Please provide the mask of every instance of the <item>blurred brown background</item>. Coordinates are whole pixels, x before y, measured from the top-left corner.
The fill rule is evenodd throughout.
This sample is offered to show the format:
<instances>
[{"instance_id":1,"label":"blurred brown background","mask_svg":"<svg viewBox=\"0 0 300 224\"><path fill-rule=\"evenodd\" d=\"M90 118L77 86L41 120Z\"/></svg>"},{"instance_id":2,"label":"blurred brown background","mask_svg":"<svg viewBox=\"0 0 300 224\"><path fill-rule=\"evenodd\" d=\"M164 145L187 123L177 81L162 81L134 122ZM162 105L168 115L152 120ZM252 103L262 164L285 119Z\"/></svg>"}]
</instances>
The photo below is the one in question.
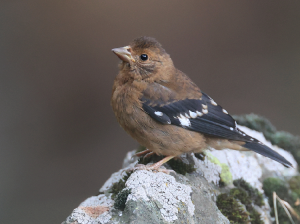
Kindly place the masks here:
<instances>
[{"instance_id":1,"label":"blurred brown background","mask_svg":"<svg viewBox=\"0 0 300 224\"><path fill-rule=\"evenodd\" d=\"M110 106L111 87L118 70L118 58L111 52L112 48L127 45L132 39L142 35L152 36L158 39L172 57L176 66L187 74L206 92L233 114L241 114L253 112L268 117L278 129L300 135L300 84L300 1L135 1L68 0L50 1L9 1L3 0L0 4L0 173L0 223L61 223L82 200L95 194L112 172L117 171L126 152L137 147L137 143L128 136L117 124Z\"/></svg>"}]
</instances>

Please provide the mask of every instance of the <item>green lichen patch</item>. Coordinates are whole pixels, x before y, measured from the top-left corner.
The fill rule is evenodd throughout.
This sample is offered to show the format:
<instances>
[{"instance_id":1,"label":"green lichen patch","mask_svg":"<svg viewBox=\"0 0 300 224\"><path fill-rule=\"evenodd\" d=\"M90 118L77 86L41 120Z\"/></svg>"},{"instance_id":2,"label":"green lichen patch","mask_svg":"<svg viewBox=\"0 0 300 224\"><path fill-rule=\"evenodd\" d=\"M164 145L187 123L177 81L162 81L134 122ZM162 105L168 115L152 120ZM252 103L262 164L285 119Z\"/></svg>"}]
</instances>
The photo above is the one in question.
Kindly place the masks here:
<instances>
[{"instance_id":1,"label":"green lichen patch","mask_svg":"<svg viewBox=\"0 0 300 224\"><path fill-rule=\"evenodd\" d=\"M295 136L287 132L283 131L277 131L275 127L273 126L269 120L261 116L254 114L246 114L248 115L233 116L235 120L236 120L238 124L245 126L249 128L263 133L266 139L270 141L273 145L276 145L290 152L293 156L297 162L299 164L300 164L300 138L299 136ZM300 170L300 166L299 165L299 170Z\"/></svg>"},{"instance_id":2,"label":"green lichen patch","mask_svg":"<svg viewBox=\"0 0 300 224\"><path fill-rule=\"evenodd\" d=\"M217 198L217 205L222 214L227 217L231 224L247 224L249 220L249 214L245 209L243 205L241 205L241 203L231 195L225 194L220 194Z\"/></svg>"},{"instance_id":3,"label":"green lichen patch","mask_svg":"<svg viewBox=\"0 0 300 224\"><path fill-rule=\"evenodd\" d=\"M277 192L275 193L283 200L289 203L298 213L300 216L300 211L299 206L296 206L295 203L297 199L297 195L296 193L289 190L289 187L287 182L278 178L277 178L269 177L271 178L266 178L263 182L263 190L265 191L265 195L269 198L269 203L272 209L271 214L274 218L275 212L274 214L273 197L273 192ZM280 204L281 203L277 203L277 209L279 221L279 223L290 223L289 218Z\"/></svg>"},{"instance_id":4,"label":"green lichen patch","mask_svg":"<svg viewBox=\"0 0 300 224\"><path fill-rule=\"evenodd\" d=\"M128 196L131 192L131 190L129 189L124 189L118 193L115 198L114 207L115 208L119 210L124 211L126 203Z\"/></svg>"},{"instance_id":5,"label":"green lichen patch","mask_svg":"<svg viewBox=\"0 0 300 224\"><path fill-rule=\"evenodd\" d=\"M128 179L133 172L134 171L129 171L131 172L126 172L126 175L116 183L114 183L109 191L109 193L113 193L112 194L111 198L113 199L117 198L116 197L119 193L120 192L125 188L125 184Z\"/></svg>"},{"instance_id":6,"label":"green lichen patch","mask_svg":"<svg viewBox=\"0 0 300 224\"><path fill-rule=\"evenodd\" d=\"M220 179L219 184L222 186L230 185L231 184L233 180L232 175L230 171L229 166L227 164L223 163L220 162L217 157L213 156L209 151L204 151L204 153L206 157L210 162L215 164L221 167Z\"/></svg>"},{"instance_id":7,"label":"green lichen patch","mask_svg":"<svg viewBox=\"0 0 300 224\"><path fill-rule=\"evenodd\" d=\"M244 189L248 194L251 199L252 202L257 205L260 206L264 205L263 199L263 195L257 189L253 187L243 179L241 178L233 181L234 186L236 186L238 188Z\"/></svg>"},{"instance_id":8,"label":"green lichen patch","mask_svg":"<svg viewBox=\"0 0 300 224\"><path fill-rule=\"evenodd\" d=\"M228 185L232 183L232 175L231 173L228 165L224 163L220 163L220 165L222 169L220 175L220 180L224 185Z\"/></svg>"}]
</instances>

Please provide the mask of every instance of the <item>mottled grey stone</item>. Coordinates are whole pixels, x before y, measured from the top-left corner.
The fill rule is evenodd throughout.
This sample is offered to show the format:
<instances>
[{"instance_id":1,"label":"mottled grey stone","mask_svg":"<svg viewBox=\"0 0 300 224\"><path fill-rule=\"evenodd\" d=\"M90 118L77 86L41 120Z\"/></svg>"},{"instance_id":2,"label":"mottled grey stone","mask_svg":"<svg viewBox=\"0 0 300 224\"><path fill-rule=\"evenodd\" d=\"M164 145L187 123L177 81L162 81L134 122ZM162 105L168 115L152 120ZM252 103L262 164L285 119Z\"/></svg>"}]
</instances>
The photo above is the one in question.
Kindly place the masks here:
<instances>
[{"instance_id":1,"label":"mottled grey stone","mask_svg":"<svg viewBox=\"0 0 300 224\"><path fill-rule=\"evenodd\" d=\"M130 193L127 198L123 198L126 202L124 211L114 208L114 201L110 192L111 187L126 175L126 171L131 170L137 164L137 158L133 157L134 151L128 153L123 163L123 168L112 175L100 189L101 194L87 199L76 208L63 224L118 224L122 223L131 224L171 223L216 224L230 224L229 220L219 211L216 205L216 199L220 191L228 192L233 187L232 181L239 178L243 178L252 186L256 188L263 193L262 186L262 180L267 176L275 176L288 177L298 174L297 169L288 169L269 159L252 152L240 152L232 150L219 150L210 149L203 152L206 157L202 160L195 157L194 154L183 154L181 157L182 161L193 165L196 169L194 172L183 175L173 172L168 174L143 170L136 170L130 175L125 184L125 190L128 189ZM297 163L291 154L267 142L262 134L244 127L240 127L245 132L256 138L265 144L271 147L287 158L297 168ZM256 206L258 211L265 223L270 223L269 206L265 197L265 206L260 207ZM219 187L219 181L225 183L227 187L223 189ZM166 165L169 170L170 166Z\"/></svg>"}]
</instances>

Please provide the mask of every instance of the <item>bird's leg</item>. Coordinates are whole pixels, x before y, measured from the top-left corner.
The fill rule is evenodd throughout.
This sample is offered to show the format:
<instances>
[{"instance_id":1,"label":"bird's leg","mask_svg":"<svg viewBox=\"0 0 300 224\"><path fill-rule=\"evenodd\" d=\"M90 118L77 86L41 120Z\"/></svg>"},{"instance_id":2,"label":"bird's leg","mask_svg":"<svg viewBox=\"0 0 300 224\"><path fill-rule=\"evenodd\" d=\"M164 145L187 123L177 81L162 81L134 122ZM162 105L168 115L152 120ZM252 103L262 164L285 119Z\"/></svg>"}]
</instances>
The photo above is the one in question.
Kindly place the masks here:
<instances>
[{"instance_id":1,"label":"bird's leg","mask_svg":"<svg viewBox=\"0 0 300 224\"><path fill-rule=\"evenodd\" d=\"M163 159L159 161L158 162L151 165L148 167L152 170L157 170L161 167L160 166L167 162L173 158L175 157L173 156L168 156Z\"/></svg>"},{"instance_id":2,"label":"bird's leg","mask_svg":"<svg viewBox=\"0 0 300 224\"><path fill-rule=\"evenodd\" d=\"M139 157L149 153L150 152L152 151L148 149L145 150L137 153L133 156Z\"/></svg>"},{"instance_id":3,"label":"bird's leg","mask_svg":"<svg viewBox=\"0 0 300 224\"><path fill-rule=\"evenodd\" d=\"M176 172L172 170L162 169L160 169L160 165L161 166L165 163L172 159L173 158L175 157L173 156L169 156L165 157L165 158L161 160L156 163L149 165L137 164L137 167L134 168L134 170L154 170L159 172L163 172L167 174L169 174L171 172Z\"/></svg>"}]
</instances>

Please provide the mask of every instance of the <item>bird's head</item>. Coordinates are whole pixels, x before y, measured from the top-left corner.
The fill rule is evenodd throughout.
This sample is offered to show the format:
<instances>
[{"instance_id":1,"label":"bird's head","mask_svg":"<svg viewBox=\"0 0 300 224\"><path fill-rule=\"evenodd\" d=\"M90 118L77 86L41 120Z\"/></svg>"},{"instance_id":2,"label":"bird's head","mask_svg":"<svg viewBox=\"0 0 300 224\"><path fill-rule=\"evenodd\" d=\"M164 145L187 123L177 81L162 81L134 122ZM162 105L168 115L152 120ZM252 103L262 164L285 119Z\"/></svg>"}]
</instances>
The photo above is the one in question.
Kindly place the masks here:
<instances>
[{"instance_id":1,"label":"bird's head","mask_svg":"<svg viewBox=\"0 0 300 224\"><path fill-rule=\"evenodd\" d=\"M149 37L140 37L133 40L131 44L127 46L113 49L112 50L122 61L120 68L121 72L131 76L135 79L142 79L153 78L159 74L169 74L174 67L173 63L170 57L162 47L160 43L153 38Z\"/></svg>"}]
</instances>

